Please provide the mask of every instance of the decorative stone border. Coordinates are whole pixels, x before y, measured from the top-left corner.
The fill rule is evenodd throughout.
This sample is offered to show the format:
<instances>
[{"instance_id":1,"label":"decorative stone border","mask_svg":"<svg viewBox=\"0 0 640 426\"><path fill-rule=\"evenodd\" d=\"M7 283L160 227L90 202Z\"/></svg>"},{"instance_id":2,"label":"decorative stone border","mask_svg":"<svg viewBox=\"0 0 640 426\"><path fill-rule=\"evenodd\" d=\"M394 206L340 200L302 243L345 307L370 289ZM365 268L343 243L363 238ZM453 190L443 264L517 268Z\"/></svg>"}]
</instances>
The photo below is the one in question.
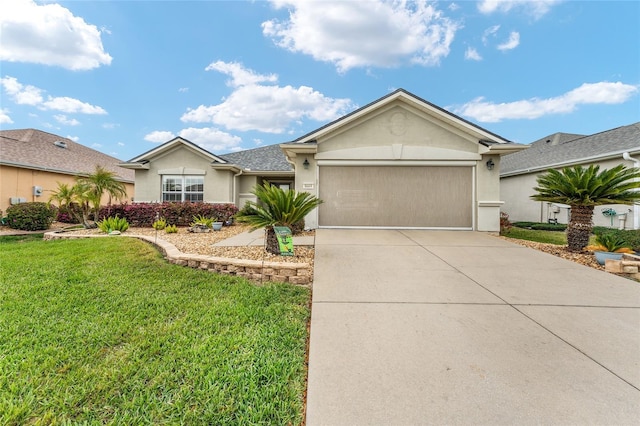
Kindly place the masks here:
<instances>
[{"instance_id":1,"label":"decorative stone border","mask_svg":"<svg viewBox=\"0 0 640 426\"><path fill-rule=\"evenodd\" d=\"M635 255L631 254L623 254L622 258L621 260L605 259L605 271L607 272L619 274L624 274L628 276L633 279L640 280L640 275L639 271L640 267L640 256Z\"/></svg>"},{"instance_id":2,"label":"decorative stone border","mask_svg":"<svg viewBox=\"0 0 640 426\"><path fill-rule=\"evenodd\" d=\"M164 240L147 236L131 234L123 236L139 239L154 245L163 255L166 260L174 264L221 274L243 277L257 283L266 282L282 282L306 286L311 284L312 280L311 266L307 263L275 262L268 262L201 255L183 253L172 244ZM111 237L107 235L73 235L61 230L44 233L44 240L50 240L68 238L74 239L81 238L98 238Z\"/></svg>"}]
</instances>

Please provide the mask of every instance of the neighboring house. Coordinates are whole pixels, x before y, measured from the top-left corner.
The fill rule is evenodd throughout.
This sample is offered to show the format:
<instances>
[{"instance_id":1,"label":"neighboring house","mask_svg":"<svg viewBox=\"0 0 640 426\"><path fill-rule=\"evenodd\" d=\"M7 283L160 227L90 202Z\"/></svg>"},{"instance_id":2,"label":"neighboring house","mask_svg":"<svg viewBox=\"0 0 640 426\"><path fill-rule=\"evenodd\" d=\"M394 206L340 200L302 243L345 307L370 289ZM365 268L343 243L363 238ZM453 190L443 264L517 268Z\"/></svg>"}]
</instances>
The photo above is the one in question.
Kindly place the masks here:
<instances>
[{"instance_id":1,"label":"neighboring house","mask_svg":"<svg viewBox=\"0 0 640 426\"><path fill-rule=\"evenodd\" d=\"M223 155L216 155L182 138L178 137L119 166L135 170L135 201L148 202L189 200L217 203L234 203L241 208L247 200L256 199L250 192L255 185L267 181L282 187L308 192L320 198L325 202L305 218L307 227L422 228L494 231L499 230L500 193L499 182L500 156L526 148L508 141L401 89L381 98L292 142Z\"/></svg>"},{"instance_id":2,"label":"neighboring house","mask_svg":"<svg viewBox=\"0 0 640 426\"><path fill-rule=\"evenodd\" d=\"M135 202L185 201L219 203L232 203L242 207L249 200L255 200L255 196L250 193L254 187L266 181L287 189L293 186L294 172L278 145L269 146L223 155L216 155L181 137L177 137L120 165L122 167L135 170Z\"/></svg>"},{"instance_id":3,"label":"neighboring house","mask_svg":"<svg viewBox=\"0 0 640 426\"><path fill-rule=\"evenodd\" d=\"M569 208L565 205L530 200L538 176L551 168L560 169L564 167L576 165L599 165L601 169L609 169L621 164L631 167L637 167L640 160L640 122L591 135L581 135L557 133L533 142L527 150L503 156L501 167L501 189L502 197L505 202L501 211L508 213L511 221L523 221L568 223ZM594 224L598 226L620 227L621 225L629 229L638 229L640 225L640 206L615 205L597 206L594 211ZM622 157L625 152L629 154L631 161Z\"/></svg>"},{"instance_id":4,"label":"neighboring house","mask_svg":"<svg viewBox=\"0 0 640 426\"><path fill-rule=\"evenodd\" d=\"M128 200L133 193L134 176L132 171L118 167L119 160L60 136L34 129L0 130L0 208L4 213L11 203L40 201L47 202L52 192L58 188L58 183L75 184L75 176L81 176L93 173L97 164L117 174L117 179L126 185Z\"/></svg>"}]
</instances>

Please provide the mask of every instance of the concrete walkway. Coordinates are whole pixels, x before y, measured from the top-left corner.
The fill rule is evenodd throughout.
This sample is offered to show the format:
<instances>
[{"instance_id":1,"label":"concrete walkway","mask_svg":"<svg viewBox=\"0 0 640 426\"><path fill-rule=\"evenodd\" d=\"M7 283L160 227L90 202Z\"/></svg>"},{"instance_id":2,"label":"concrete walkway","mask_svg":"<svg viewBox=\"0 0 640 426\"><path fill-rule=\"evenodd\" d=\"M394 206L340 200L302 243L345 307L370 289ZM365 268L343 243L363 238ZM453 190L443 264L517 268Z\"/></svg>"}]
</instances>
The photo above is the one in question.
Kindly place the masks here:
<instances>
[{"instance_id":1,"label":"concrete walkway","mask_svg":"<svg viewBox=\"0 0 640 426\"><path fill-rule=\"evenodd\" d=\"M307 408L307 425L523 424L637 424L640 414L640 287L638 283L480 233L447 231L339 230L317 230L310 345Z\"/></svg>"}]
</instances>

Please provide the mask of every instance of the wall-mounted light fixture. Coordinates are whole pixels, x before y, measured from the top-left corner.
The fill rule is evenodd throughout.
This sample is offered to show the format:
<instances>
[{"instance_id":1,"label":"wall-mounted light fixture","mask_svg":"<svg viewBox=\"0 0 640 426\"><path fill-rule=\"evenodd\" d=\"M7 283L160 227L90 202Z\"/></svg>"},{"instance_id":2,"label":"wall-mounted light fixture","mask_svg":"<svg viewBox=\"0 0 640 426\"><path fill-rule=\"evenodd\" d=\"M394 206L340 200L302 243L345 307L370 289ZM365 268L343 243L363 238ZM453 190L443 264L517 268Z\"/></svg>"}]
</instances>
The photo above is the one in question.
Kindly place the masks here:
<instances>
[{"instance_id":1,"label":"wall-mounted light fixture","mask_svg":"<svg viewBox=\"0 0 640 426\"><path fill-rule=\"evenodd\" d=\"M486 166L488 170L493 170L495 165L495 164L492 159L490 159L486 162Z\"/></svg>"},{"instance_id":2,"label":"wall-mounted light fixture","mask_svg":"<svg viewBox=\"0 0 640 426\"><path fill-rule=\"evenodd\" d=\"M310 164L307 158L306 157L303 163L304 170L305 169L309 169Z\"/></svg>"}]
</instances>

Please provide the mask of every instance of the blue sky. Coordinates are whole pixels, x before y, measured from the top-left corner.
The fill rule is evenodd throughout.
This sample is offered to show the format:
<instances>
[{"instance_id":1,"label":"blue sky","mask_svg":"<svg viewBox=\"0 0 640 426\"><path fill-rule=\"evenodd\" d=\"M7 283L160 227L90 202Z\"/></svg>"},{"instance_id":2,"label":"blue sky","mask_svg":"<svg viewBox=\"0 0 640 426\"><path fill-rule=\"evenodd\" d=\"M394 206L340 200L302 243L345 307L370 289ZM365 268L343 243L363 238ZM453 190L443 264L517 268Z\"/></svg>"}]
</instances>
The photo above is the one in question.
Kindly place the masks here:
<instances>
[{"instance_id":1,"label":"blue sky","mask_svg":"<svg viewBox=\"0 0 640 426\"><path fill-rule=\"evenodd\" d=\"M416 2L367 0L355 1L63 1L1 0L0 61L0 125L1 129L36 128L66 137L125 161L179 135L217 154L290 141L401 87L509 140L525 144L555 132L590 134L640 121L640 1L476 1Z\"/></svg>"}]
</instances>

